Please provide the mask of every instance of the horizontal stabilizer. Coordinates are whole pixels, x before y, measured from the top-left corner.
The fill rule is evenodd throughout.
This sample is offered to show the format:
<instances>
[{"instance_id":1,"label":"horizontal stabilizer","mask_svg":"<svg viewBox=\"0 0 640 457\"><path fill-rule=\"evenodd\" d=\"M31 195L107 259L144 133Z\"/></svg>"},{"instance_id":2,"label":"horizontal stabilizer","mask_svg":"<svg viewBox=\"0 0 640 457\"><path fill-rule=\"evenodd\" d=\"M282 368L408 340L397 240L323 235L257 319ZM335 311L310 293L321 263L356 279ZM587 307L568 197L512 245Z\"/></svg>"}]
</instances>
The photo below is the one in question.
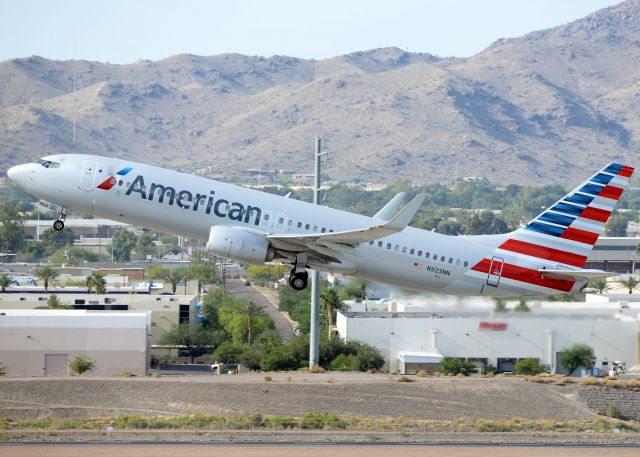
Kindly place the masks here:
<instances>
[{"instance_id":1,"label":"horizontal stabilizer","mask_svg":"<svg viewBox=\"0 0 640 457\"><path fill-rule=\"evenodd\" d=\"M564 269L558 270L542 269L538 269L538 272L545 276L558 279L570 280L587 279L585 280L600 278L604 278L617 275L618 274L595 269L588 269L570 270Z\"/></svg>"}]
</instances>

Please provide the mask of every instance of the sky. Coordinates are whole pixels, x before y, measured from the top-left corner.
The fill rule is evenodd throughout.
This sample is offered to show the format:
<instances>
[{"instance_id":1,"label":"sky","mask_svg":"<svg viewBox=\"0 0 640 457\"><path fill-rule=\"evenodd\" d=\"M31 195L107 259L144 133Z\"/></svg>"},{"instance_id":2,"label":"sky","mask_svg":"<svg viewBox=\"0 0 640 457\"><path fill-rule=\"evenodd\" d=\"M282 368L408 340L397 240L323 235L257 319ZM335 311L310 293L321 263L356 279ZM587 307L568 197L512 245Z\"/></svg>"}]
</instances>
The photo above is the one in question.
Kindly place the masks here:
<instances>
[{"instance_id":1,"label":"sky","mask_svg":"<svg viewBox=\"0 0 640 457\"><path fill-rule=\"evenodd\" d=\"M619 0L321 0L313 2L304 0L101 0L0 0L0 61L34 55L57 60L79 59L115 63L131 63L140 59L157 60L181 53L208 55L227 53L268 56L277 55L321 59L358 51L394 46L413 52L426 52L440 56L467 57L479 52L499 38L515 37L537 30L558 26L585 16L601 8L617 4Z\"/></svg>"}]
</instances>

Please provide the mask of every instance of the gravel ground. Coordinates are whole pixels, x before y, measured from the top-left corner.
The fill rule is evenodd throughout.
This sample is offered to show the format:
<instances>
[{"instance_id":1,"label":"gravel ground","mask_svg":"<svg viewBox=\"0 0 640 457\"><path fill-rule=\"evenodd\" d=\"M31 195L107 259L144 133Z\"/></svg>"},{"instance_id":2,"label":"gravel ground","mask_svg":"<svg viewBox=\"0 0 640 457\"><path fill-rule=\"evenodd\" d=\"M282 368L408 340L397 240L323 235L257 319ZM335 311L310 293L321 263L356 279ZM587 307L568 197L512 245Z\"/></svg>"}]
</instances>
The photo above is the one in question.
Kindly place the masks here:
<instances>
[{"instance_id":1,"label":"gravel ground","mask_svg":"<svg viewBox=\"0 0 640 457\"><path fill-rule=\"evenodd\" d=\"M517 379L451 378L416 378L414 383L397 383L397 377L384 374L373 375L354 373L269 373L273 381L264 381L264 374L252 373L230 376L189 376L154 378L0 378L0 417L21 418L56 417L90 417L131 414L152 415L203 413L227 415L244 415L258 409L263 415L301 416L313 411L334 413L343 416L387 417L392 416L440 420L471 416L490 419L519 417L561 419L588 419L596 415L578 399L575 385L559 386L533 383Z\"/></svg>"}]
</instances>

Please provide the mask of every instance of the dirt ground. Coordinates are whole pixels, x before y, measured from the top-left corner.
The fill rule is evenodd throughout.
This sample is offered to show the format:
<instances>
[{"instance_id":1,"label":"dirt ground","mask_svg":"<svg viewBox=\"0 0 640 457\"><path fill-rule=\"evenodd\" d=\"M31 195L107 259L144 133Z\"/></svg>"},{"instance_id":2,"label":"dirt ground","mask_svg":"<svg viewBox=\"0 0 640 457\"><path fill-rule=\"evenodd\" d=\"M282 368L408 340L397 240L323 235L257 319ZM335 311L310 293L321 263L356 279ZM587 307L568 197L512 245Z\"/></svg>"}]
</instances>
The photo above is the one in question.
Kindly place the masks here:
<instances>
[{"instance_id":1,"label":"dirt ground","mask_svg":"<svg viewBox=\"0 0 640 457\"><path fill-rule=\"evenodd\" d=\"M487 455L494 457L511 457L515 455L527 457L595 457L614 452L617 457L635 457L640 452L638 448L617 448L595 447L591 448L573 447L475 446L423 446L401 445L246 445L194 445L190 444L180 445L167 444L163 445L98 445L0 445L0 454L9 457L30 457L36 455L40 457L83 457L89 455L93 457L105 457L117 454L134 457L181 457L187 455L191 457L209 456L215 454L230 457L240 456L265 457L279 457L285 455L304 457L330 456L335 457L375 457L379 456L392 457L433 456L446 457L483 457Z\"/></svg>"},{"instance_id":2,"label":"dirt ground","mask_svg":"<svg viewBox=\"0 0 640 457\"><path fill-rule=\"evenodd\" d=\"M0 378L0 417L14 418L65 417L88 417L135 414L144 416L200 413L226 415L246 415L258 409L263 415L302 416L310 412L332 412L341 416L398 417L444 420L470 416L489 419L521 417L559 419L586 419L595 417L595 413L578 400L575 384L563 386L537 384L518 379L450 378L417 378L411 383L397 383L397 377L384 374L334 373L313 374L307 373L270 373L271 383L264 379L265 374L253 373L240 375L167 377L159 378L94 378L88 377L54 378Z\"/></svg>"}]
</instances>

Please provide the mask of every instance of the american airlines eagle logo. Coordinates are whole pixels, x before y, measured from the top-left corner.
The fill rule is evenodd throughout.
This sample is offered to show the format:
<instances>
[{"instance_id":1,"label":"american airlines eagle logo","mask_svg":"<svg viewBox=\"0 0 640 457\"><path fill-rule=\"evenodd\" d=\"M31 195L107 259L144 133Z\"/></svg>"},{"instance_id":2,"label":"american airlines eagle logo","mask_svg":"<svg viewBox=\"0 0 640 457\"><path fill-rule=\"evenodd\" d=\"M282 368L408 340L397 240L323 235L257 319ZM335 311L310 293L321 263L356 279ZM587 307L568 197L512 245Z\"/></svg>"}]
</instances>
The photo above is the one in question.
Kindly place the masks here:
<instances>
[{"instance_id":1,"label":"american airlines eagle logo","mask_svg":"<svg viewBox=\"0 0 640 457\"><path fill-rule=\"evenodd\" d=\"M116 185L117 181L117 176L111 176L105 180L96 187L104 190L109 190ZM115 174L118 176L124 176L134 169L131 167L127 167L122 169Z\"/></svg>"}]
</instances>

